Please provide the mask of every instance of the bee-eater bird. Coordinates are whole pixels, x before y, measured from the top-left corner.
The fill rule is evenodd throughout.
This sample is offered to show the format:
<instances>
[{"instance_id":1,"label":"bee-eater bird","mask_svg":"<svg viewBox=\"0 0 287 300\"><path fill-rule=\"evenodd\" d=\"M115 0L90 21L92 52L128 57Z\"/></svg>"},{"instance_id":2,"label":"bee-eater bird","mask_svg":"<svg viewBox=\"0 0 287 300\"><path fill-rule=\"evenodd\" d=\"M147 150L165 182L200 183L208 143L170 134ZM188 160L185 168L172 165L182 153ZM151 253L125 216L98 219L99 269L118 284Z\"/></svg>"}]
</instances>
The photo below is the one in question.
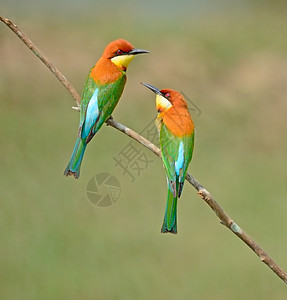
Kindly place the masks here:
<instances>
[{"instance_id":1,"label":"bee-eater bird","mask_svg":"<svg viewBox=\"0 0 287 300\"><path fill-rule=\"evenodd\" d=\"M96 64L90 71L83 90L81 98L80 111L80 119L78 135L70 161L64 173L67 176L72 175L76 178L79 178L81 165L84 153L87 145L98 131L106 120L110 117L118 102L122 94L126 81L126 71L129 64L131 62L135 55L150 52L142 49L136 49L127 41L122 39L118 39L107 45L101 57Z\"/></svg>"},{"instance_id":2,"label":"bee-eater bird","mask_svg":"<svg viewBox=\"0 0 287 300\"><path fill-rule=\"evenodd\" d=\"M157 119L157 124L159 132L159 139L163 162L166 173L168 188L167 202L164 220L161 230L162 233L177 233L177 201L181 195L188 166L192 158L194 143L194 125L188 110L187 104L183 96L177 91L170 89L165 89L161 90L149 84L143 83L142 84L151 90L156 94L156 107L158 112Z\"/></svg>"}]
</instances>

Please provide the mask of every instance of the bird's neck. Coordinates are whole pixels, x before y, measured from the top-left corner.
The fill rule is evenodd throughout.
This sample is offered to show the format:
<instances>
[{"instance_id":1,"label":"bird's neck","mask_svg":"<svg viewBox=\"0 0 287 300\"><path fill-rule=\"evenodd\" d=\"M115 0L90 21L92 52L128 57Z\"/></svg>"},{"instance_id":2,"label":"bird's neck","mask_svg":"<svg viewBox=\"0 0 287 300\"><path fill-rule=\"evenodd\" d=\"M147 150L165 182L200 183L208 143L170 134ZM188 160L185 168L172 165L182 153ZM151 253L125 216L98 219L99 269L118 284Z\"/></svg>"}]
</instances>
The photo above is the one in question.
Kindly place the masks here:
<instances>
[{"instance_id":1,"label":"bird's neck","mask_svg":"<svg viewBox=\"0 0 287 300\"><path fill-rule=\"evenodd\" d=\"M173 107L167 111L163 116L162 114L162 121L171 133L179 137L186 135L191 135L194 131L194 125L189 113L187 109L179 109L175 107Z\"/></svg>"},{"instance_id":2,"label":"bird's neck","mask_svg":"<svg viewBox=\"0 0 287 300\"><path fill-rule=\"evenodd\" d=\"M125 76L125 72L124 70L120 70L116 65L112 63L110 59L102 57L101 57L96 64L92 69L90 75L95 81L101 84L107 84L112 83L118 80L120 77Z\"/></svg>"}]
</instances>

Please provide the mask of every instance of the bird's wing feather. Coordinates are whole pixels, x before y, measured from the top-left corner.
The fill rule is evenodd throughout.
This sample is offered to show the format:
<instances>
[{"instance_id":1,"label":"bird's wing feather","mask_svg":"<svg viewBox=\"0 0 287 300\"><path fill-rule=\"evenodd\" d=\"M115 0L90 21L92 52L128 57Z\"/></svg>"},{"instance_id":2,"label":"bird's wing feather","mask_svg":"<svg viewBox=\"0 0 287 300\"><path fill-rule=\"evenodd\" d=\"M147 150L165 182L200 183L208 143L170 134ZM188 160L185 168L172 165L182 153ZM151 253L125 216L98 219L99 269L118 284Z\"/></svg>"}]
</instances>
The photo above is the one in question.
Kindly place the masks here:
<instances>
[{"instance_id":1,"label":"bird's wing feather","mask_svg":"<svg viewBox=\"0 0 287 300\"><path fill-rule=\"evenodd\" d=\"M86 138L88 143L93 136L99 129L105 121L112 113L123 91L126 79L124 75L116 81L105 85L101 85L97 83L89 76L87 80L83 91L81 103L80 127L80 131L82 138Z\"/></svg>"},{"instance_id":2,"label":"bird's wing feather","mask_svg":"<svg viewBox=\"0 0 287 300\"><path fill-rule=\"evenodd\" d=\"M160 130L160 141L163 161L169 183L169 188L174 189L174 185L173 182L176 182L176 186L177 194L181 192L187 169L192 157L194 141L194 133L191 135L186 135L182 137L178 137L172 134L172 132L162 123Z\"/></svg>"},{"instance_id":3,"label":"bird's wing feather","mask_svg":"<svg viewBox=\"0 0 287 300\"><path fill-rule=\"evenodd\" d=\"M90 101L90 100L94 94L96 89L97 89L97 85L95 81L90 77L90 74L89 74L84 86L84 88L81 97L81 105L80 103L81 108L80 113L80 128L82 127L86 117L86 113L88 105Z\"/></svg>"},{"instance_id":4,"label":"bird's wing feather","mask_svg":"<svg viewBox=\"0 0 287 300\"><path fill-rule=\"evenodd\" d=\"M167 176L170 182L171 181L176 181L175 161L177 156L178 149L177 140L171 133L163 123L162 122L160 129L160 143L162 154L163 163L166 170Z\"/></svg>"},{"instance_id":5,"label":"bird's wing feather","mask_svg":"<svg viewBox=\"0 0 287 300\"><path fill-rule=\"evenodd\" d=\"M95 134L99 129L102 125L112 113L118 102L122 94L125 84L126 80L126 76L125 75L121 77L116 81L112 83L107 84L103 86L99 89L99 107L100 115L98 119L93 128L92 133Z\"/></svg>"},{"instance_id":6,"label":"bird's wing feather","mask_svg":"<svg viewBox=\"0 0 287 300\"><path fill-rule=\"evenodd\" d=\"M99 118L99 114L100 114L98 102L99 98L98 96L99 92L99 88L96 88L87 106L85 118L82 129L82 138L87 138L90 133L90 132L98 118Z\"/></svg>"}]
</instances>

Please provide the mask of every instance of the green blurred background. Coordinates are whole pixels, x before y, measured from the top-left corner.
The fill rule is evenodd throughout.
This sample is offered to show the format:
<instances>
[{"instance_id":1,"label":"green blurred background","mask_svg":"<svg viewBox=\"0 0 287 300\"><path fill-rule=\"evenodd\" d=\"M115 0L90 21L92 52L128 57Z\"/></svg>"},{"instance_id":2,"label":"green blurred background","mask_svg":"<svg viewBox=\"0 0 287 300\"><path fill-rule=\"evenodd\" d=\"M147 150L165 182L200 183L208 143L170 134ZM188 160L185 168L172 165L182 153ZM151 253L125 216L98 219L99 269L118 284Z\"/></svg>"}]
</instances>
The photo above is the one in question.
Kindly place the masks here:
<instances>
[{"instance_id":1,"label":"green blurred background","mask_svg":"<svg viewBox=\"0 0 287 300\"><path fill-rule=\"evenodd\" d=\"M0 134L1 138L0 207L0 299L260 299L287 299L285 284L255 256L250 249L220 224L218 219L190 185L186 184L179 206L178 216L179 234L175 236L160 234L166 199L166 183L161 161L144 149L139 147L153 162L132 182L115 163L114 158L131 140L112 128L104 126L89 146L83 164L79 181L62 176L76 139L79 114L70 108L75 103L68 93L47 69L3 23L0 29ZM183 91L201 110L201 116L192 111L197 132L194 156L189 170L214 196L227 213L244 229L287 271L287 259L286 216L287 212L286 159L287 143L286 126L287 100L287 31L286 6L284 1L201 1L140 1L7 1L1 4L1 15L12 19L44 52L59 67L80 93L89 70L99 57L107 43L119 37L129 40L137 47L151 50L152 54L135 58L129 68L126 89L114 114L114 118L139 132L155 117L154 95L138 84L141 80L162 88L167 87ZM115 205L105 208L94 206L86 197L86 184L94 175L103 172L111 173L119 179L122 188L120 198Z\"/></svg>"}]
</instances>

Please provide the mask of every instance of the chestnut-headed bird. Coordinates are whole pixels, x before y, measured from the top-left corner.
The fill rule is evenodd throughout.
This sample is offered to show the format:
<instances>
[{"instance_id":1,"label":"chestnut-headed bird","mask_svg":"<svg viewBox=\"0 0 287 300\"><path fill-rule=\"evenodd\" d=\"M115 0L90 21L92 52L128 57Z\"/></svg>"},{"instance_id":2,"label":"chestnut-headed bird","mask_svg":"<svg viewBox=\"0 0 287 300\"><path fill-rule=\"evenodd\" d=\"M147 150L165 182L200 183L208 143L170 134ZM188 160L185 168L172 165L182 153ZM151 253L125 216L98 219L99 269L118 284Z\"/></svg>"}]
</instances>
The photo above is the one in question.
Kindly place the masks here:
<instances>
[{"instance_id":1,"label":"chestnut-headed bird","mask_svg":"<svg viewBox=\"0 0 287 300\"><path fill-rule=\"evenodd\" d=\"M87 145L103 124L111 115L117 104L122 94L126 81L126 71L129 64L131 62L135 55L150 52L142 49L136 49L127 41L122 39L118 39L107 45L101 57L96 64L90 71L83 90L81 98L80 111L80 119L78 135L70 161L64 173L67 176L72 175L76 178L78 178L80 174L80 169L84 153Z\"/></svg>"},{"instance_id":2,"label":"chestnut-headed bird","mask_svg":"<svg viewBox=\"0 0 287 300\"><path fill-rule=\"evenodd\" d=\"M188 166L192 158L194 143L194 125L188 110L187 104L183 96L177 91L170 89L165 89L161 90L149 84L141 83L156 94L156 106L158 113L157 118L157 122L159 133L160 148L161 148L163 162L166 173L168 189L167 202L164 220L161 230L162 233L177 233L177 201L181 195Z\"/></svg>"}]
</instances>

